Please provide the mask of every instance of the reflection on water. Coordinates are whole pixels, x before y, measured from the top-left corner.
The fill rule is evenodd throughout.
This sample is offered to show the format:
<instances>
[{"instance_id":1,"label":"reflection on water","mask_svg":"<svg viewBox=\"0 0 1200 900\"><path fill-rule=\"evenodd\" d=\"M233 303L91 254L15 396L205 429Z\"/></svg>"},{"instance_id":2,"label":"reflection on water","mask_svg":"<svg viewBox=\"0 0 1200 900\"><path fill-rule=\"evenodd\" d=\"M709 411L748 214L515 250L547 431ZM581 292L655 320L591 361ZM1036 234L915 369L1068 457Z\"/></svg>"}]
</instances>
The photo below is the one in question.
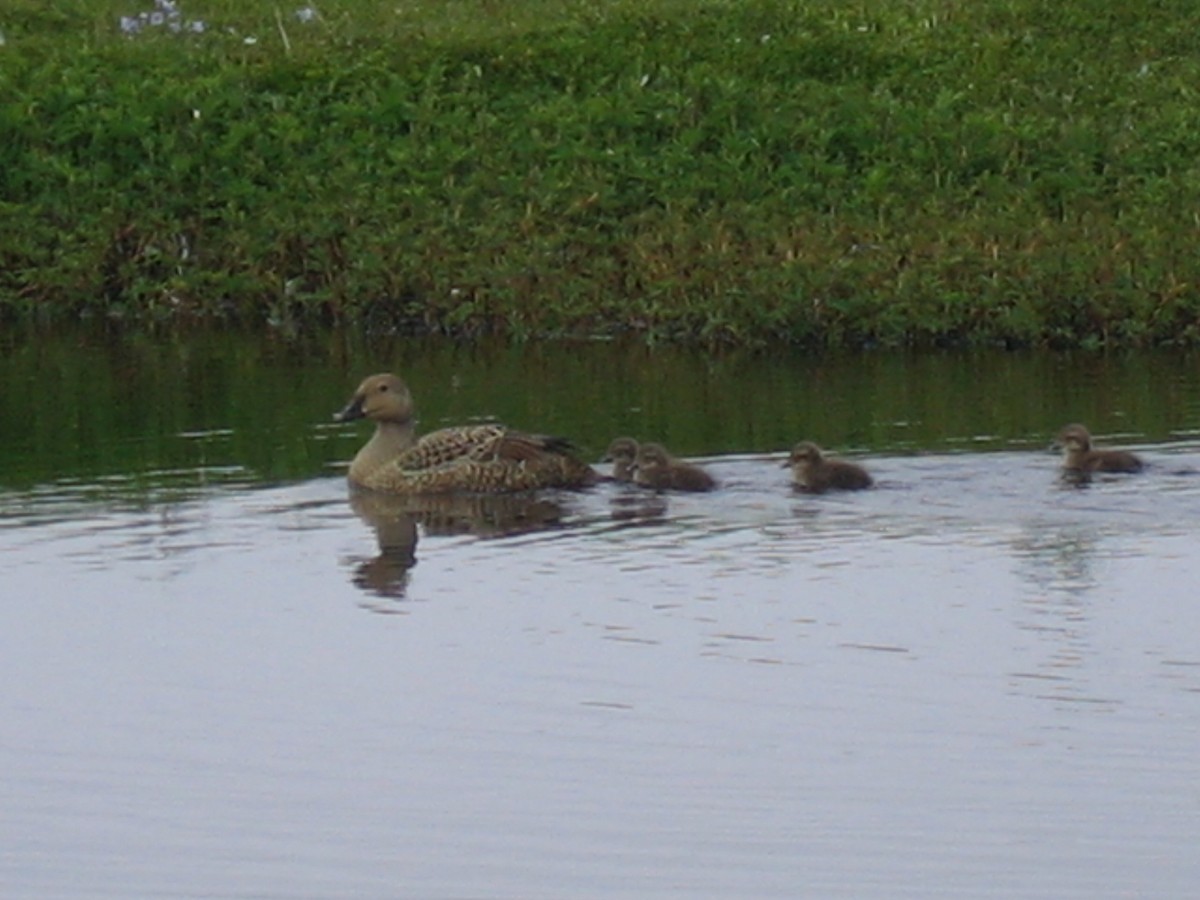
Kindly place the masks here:
<instances>
[{"instance_id":1,"label":"reflection on water","mask_svg":"<svg viewBox=\"0 0 1200 900\"><path fill-rule=\"evenodd\" d=\"M1149 380L1119 359L991 358L983 365L871 356L852 361L667 358L661 371L693 393L675 403L656 385L653 359L625 350L437 350L425 359L399 341L393 357L343 345L294 361L288 349L146 345L124 346L125 363L26 346L18 356L60 365L65 408L36 423L10 390L0 391L8 444L0 453L0 793L0 880L7 896L210 897L1027 897L1190 896L1200 876L1193 844L1199 715L1200 450L1197 381L1153 363ZM599 454L613 433L659 438L702 461L723 486L711 495L656 493L608 482L586 492L424 501L349 492L340 471L363 434L323 422L355 376L378 367L414 372L428 426L486 415L570 434ZM1097 478L1083 490L1065 483L1044 445L1056 426L1085 418L1112 443L1122 431L1152 465L1143 476ZM813 496L792 493L780 452L804 436L866 459L878 486L862 493ZM130 407L128 395L180 370L153 409ZM91 394L69 401L86 363L95 367Z\"/></svg>"},{"instance_id":2,"label":"reflection on water","mask_svg":"<svg viewBox=\"0 0 1200 900\"><path fill-rule=\"evenodd\" d=\"M1018 564L1018 569L1040 593L1052 595L1079 596L1096 587L1097 579L1094 571L1098 541L1102 536L1085 523L1084 528L1060 526L1031 530L1013 542L1013 548Z\"/></svg>"},{"instance_id":3,"label":"reflection on water","mask_svg":"<svg viewBox=\"0 0 1200 900\"><path fill-rule=\"evenodd\" d=\"M374 530L378 547L378 555L354 563L353 584L362 590L385 598L402 599L405 594L410 570L415 563L418 534L416 518L403 502L404 498L394 498L368 492L350 491L350 505L358 516Z\"/></svg>"},{"instance_id":4,"label":"reflection on water","mask_svg":"<svg viewBox=\"0 0 1200 900\"><path fill-rule=\"evenodd\" d=\"M503 537L550 529L559 526L563 517L562 505L551 498L537 494L409 496L395 496L351 489L349 493L350 507L375 532L379 554L355 565L354 583L364 590L382 597L401 598L405 595L409 569L415 564L419 525L429 535L471 535L479 537Z\"/></svg>"},{"instance_id":5,"label":"reflection on water","mask_svg":"<svg viewBox=\"0 0 1200 900\"><path fill-rule=\"evenodd\" d=\"M96 333L30 334L0 332L0 485L27 488L69 477L92 483L170 471L209 475L229 468L253 482L313 478L348 460L363 440L363 429L329 423L328 410L339 408L365 372L393 370L403 375L413 391L422 429L489 419L540 432L567 435L596 460L616 434L659 441L682 455L779 452L806 438L834 450L879 453L969 451L1041 447L1068 421L1086 422L1101 442L1156 443L1188 439L1200 417L1200 369L1195 354L875 353L820 355L783 348L773 353L711 352L616 342L524 344L515 345L324 334L291 343L258 335L221 332L187 337Z\"/></svg>"},{"instance_id":6,"label":"reflection on water","mask_svg":"<svg viewBox=\"0 0 1200 900\"><path fill-rule=\"evenodd\" d=\"M1200 446L1146 450L1160 466L1138 479L1102 480L1083 492L1061 486L1055 457L1037 452L872 457L879 487L850 495L795 495L777 455L713 456L702 461L726 487L711 495L655 493L611 482L582 493L424 501L351 492L339 476L277 487L230 487L136 503L95 498L71 486L5 495L0 546L7 577L0 612L0 678L17 689L0 702L3 880L23 895L160 897L180 881L202 896L363 896L402 890L419 896L795 896L796 884L819 885L821 896L1102 896L1130 891L1181 897L1200 875L1192 844L1200 658L1195 649L1200 479L1171 473L1200 462Z\"/></svg>"},{"instance_id":7,"label":"reflection on water","mask_svg":"<svg viewBox=\"0 0 1200 900\"><path fill-rule=\"evenodd\" d=\"M1108 554L1100 544L1103 534L1085 519L1081 527L1054 527L1024 535L1014 544L1019 574L1028 579L1032 589L1023 595L1022 612L1017 626L1032 635L1041 649L1034 672L1012 672L1013 679L1025 679L1036 697L1062 702L1112 703L1116 701L1092 695L1086 688L1087 661L1095 652L1088 642L1089 595L1095 593L1100 584L1096 570L1102 566Z\"/></svg>"}]
</instances>

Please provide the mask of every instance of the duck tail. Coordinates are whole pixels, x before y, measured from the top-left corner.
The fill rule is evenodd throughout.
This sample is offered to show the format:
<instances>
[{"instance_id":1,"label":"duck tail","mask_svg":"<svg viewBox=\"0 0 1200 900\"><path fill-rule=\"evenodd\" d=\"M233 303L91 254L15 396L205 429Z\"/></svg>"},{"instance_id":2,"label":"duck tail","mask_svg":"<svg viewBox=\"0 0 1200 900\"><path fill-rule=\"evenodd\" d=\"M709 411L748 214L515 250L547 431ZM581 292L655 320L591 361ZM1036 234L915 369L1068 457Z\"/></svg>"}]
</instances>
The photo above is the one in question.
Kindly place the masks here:
<instances>
[{"instance_id":1,"label":"duck tail","mask_svg":"<svg viewBox=\"0 0 1200 900\"><path fill-rule=\"evenodd\" d=\"M559 454L575 454L578 450L577 446L569 439L561 436L549 436L543 435L538 438L545 450Z\"/></svg>"}]
</instances>

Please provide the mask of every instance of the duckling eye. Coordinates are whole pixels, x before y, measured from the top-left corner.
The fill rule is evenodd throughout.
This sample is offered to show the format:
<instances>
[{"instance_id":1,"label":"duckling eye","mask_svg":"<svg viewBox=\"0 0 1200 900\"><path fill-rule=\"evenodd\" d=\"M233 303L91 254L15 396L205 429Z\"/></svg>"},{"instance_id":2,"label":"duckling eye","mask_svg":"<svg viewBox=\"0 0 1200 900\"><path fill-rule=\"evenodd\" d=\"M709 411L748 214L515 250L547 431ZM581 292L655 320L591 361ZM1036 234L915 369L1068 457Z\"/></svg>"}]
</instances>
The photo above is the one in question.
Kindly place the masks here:
<instances>
[{"instance_id":1,"label":"duckling eye","mask_svg":"<svg viewBox=\"0 0 1200 900\"><path fill-rule=\"evenodd\" d=\"M389 386L387 384L383 384L379 387L380 392L386 392L389 390Z\"/></svg>"}]
</instances>

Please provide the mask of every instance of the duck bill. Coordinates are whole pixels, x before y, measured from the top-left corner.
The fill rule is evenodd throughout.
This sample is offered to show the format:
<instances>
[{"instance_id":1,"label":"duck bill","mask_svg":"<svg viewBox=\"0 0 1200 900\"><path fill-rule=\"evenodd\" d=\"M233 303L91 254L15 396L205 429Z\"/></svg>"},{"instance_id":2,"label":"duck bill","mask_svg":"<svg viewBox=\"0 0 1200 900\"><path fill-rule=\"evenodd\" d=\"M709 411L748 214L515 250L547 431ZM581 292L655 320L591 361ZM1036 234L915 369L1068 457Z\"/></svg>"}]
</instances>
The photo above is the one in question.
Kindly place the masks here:
<instances>
[{"instance_id":1,"label":"duck bill","mask_svg":"<svg viewBox=\"0 0 1200 900\"><path fill-rule=\"evenodd\" d=\"M348 422L360 419L364 417L363 404L363 400L362 396L356 396L341 410L333 414L333 420L337 422Z\"/></svg>"}]
</instances>

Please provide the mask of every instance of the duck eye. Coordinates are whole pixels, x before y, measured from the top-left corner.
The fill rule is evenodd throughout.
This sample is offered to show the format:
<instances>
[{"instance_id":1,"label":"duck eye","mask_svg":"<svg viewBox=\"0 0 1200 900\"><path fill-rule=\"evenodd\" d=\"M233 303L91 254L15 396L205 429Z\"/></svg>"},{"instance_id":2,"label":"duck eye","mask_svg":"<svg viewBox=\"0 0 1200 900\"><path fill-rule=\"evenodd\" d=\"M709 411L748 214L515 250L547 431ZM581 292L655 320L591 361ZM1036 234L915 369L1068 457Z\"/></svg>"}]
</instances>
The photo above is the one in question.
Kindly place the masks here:
<instances>
[{"instance_id":1,"label":"duck eye","mask_svg":"<svg viewBox=\"0 0 1200 900\"><path fill-rule=\"evenodd\" d=\"M389 388L387 384L382 384L379 388L381 392L386 392L390 389Z\"/></svg>"}]
</instances>

